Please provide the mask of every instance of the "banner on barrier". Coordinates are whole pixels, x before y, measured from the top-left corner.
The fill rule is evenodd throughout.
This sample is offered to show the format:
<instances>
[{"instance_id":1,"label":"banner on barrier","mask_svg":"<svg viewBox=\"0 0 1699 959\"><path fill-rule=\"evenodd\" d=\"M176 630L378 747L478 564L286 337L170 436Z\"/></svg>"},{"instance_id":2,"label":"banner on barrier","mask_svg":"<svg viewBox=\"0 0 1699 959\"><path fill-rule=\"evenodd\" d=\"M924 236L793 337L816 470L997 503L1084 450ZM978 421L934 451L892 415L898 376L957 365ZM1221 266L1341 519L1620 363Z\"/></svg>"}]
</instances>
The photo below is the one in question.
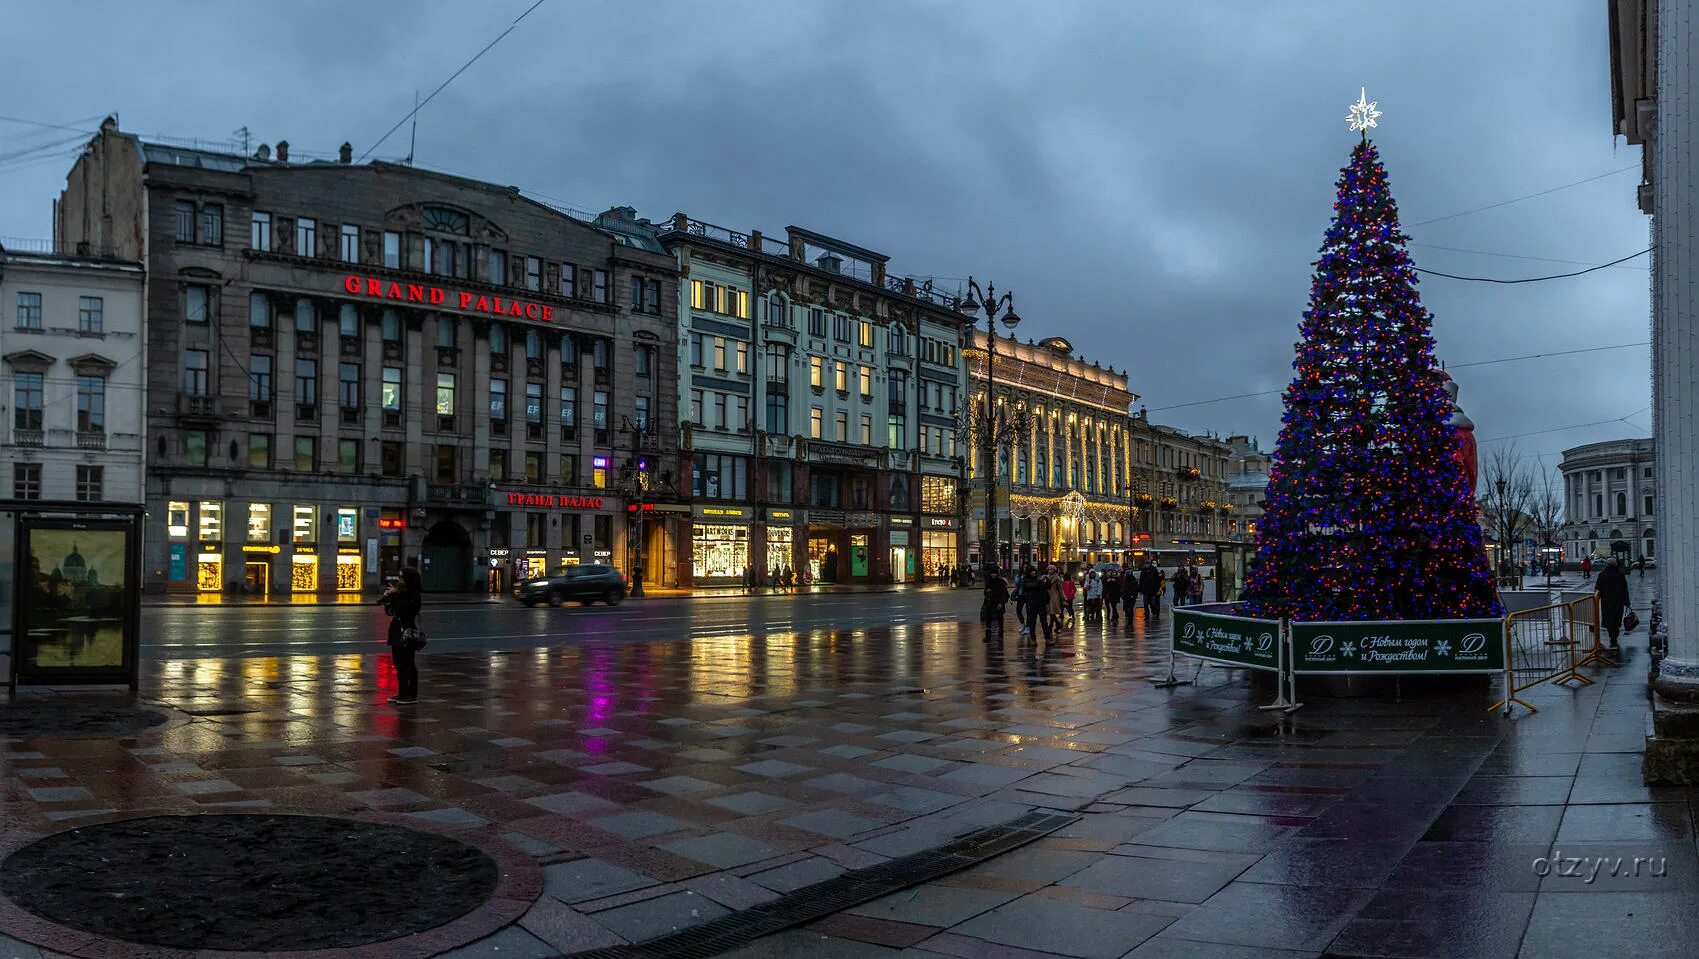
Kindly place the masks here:
<instances>
[{"instance_id":1,"label":"banner on barrier","mask_svg":"<svg viewBox=\"0 0 1699 959\"><path fill-rule=\"evenodd\" d=\"M1205 607L1173 608L1173 651L1182 655L1235 667L1276 671L1281 669L1280 624L1278 620L1256 619L1203 611ZM1223 604L1211 604L1215 608L1230 608Z\"/></svg>"},{"instance_id":2,"label":"banner on barrier","mask_svg":"<svg viewBox=\"0 0 1699 959\"><path fill-rule=\"evenodd\" d=\"M1497 673L1505 670L1505 633L1502 619L1475 619L1467 620L1334 622L1291 623L1292 661L1293 673Z\"/></svg>"}]
</instances>

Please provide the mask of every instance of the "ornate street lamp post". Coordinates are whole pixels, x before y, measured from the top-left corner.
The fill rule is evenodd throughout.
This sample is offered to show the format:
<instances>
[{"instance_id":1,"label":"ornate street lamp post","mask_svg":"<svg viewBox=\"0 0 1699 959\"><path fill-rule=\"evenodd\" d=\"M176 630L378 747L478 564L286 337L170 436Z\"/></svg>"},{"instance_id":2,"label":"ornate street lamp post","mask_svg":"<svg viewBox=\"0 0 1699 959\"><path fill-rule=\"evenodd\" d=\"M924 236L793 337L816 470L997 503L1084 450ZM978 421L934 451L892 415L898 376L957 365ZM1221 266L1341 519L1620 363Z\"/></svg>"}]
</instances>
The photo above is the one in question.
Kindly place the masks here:
<instances>
[{"instance_id":1,"label":"ornate street lamp post","mask_svg":"<svg viewBox=\"0 0 1699 959\"><path fill-rule=\"evenodd\" d=\"M982 291L974 279L969 276L967 297L957 304L957 309L967 317L970 327L977 324L975 315L983 310L988 333L985 404L976 424L980 448L981 470L985 485L985 516L981 530L981 548L982 568L987 575L998 567L997 540L997 457L999 413L996 406L995 362L998 338L996 326L999 319L1008 330L1013 331L1021 320L1012 305L1012 292L997 293L993 282Z\"/></svg>"}]
</instances>

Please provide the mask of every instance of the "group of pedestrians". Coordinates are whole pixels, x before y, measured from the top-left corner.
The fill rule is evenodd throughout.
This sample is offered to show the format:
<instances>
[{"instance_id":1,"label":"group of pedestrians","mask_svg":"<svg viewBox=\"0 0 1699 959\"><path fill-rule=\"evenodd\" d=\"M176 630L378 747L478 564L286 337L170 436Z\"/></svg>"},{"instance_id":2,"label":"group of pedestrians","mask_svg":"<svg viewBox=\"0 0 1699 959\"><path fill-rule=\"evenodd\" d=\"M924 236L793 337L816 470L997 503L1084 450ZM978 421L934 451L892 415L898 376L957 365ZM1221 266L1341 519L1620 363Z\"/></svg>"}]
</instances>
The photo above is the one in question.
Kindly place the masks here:
<instances>
[{"instance_id":1,"label":"group of pedestrians","mask_svg":"<svg viewBox=\"0 0 1699 959\"><path fill-rule=\"evenodd\" d=\"M1129 565L1107 570L1089 569L1079 585L1056 565L1025 564L1016 574L1012 585L996 570L986 580L982 617L988 631L1001 631L1007 605L1012 601L1022 637L1037 637L1041 631L1047 642L1058 628L1071 628L1076 622L1076 597L1084 600L1083 621L1089 624L1118 623L1124 618L1131 625L1138 602L1143 601L1146 623L1159 622L1165 586L1172 588L1175 606L1203 602L1203 576L1197 567L1181 568L1170 578L1149 561L1137 568Z\"/></svg>"}]
</instances>

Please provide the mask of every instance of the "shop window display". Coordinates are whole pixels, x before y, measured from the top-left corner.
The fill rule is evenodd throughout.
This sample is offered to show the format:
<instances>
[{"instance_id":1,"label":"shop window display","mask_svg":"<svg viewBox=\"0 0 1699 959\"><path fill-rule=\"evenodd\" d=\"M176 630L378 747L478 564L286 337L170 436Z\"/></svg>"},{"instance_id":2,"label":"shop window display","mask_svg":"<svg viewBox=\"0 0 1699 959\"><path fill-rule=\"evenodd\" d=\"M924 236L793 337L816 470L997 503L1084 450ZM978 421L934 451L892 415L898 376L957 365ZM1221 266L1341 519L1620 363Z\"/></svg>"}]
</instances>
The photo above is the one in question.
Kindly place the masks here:
<instances>
[{"instance_id":1,"label":"shop window display","mask_svg":"<svg viewBox=\"0 0 1699 959\"><path fill-rule=\"evenodd\" d=\"M749 526L724 526L696 525L693 531L693 572L697 579L726 578L741 579L745 568L749 565Z\"/></svg>"}]
</instances>

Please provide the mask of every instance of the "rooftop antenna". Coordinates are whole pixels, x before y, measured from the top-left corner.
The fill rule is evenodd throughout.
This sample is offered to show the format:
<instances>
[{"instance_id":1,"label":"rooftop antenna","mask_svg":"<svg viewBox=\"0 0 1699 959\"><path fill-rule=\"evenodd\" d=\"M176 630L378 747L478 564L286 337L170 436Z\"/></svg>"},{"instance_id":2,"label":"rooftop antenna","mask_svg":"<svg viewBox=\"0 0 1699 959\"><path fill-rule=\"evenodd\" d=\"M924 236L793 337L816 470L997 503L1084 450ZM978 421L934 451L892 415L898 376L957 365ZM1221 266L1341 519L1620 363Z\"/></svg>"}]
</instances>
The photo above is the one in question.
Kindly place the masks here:
<instances>
[{"instance_id":1,"label":"rooftop antenna","mask_svg":"<svg viewBox=\"0 0 1699 959\"><path fill-rule=\"evenodd\" d=\"M239 136L242 144L242 156L248 156L250 152L250 130L245 125L232 132L232 136Z\"/></svg>"},{"instance_id":2,"label":"rooftop antenna","mask_svg":"<svg viewBox=\"0 0 1699 959\"><path fill-rule=\"evenodd\" d=\"M417 89L415 92L415 106L412 114L409 152L406 158L405 163L410 166L414 164L416 142L417 120L419 105L419 97Z\"/></svg>"}]
</instances>

